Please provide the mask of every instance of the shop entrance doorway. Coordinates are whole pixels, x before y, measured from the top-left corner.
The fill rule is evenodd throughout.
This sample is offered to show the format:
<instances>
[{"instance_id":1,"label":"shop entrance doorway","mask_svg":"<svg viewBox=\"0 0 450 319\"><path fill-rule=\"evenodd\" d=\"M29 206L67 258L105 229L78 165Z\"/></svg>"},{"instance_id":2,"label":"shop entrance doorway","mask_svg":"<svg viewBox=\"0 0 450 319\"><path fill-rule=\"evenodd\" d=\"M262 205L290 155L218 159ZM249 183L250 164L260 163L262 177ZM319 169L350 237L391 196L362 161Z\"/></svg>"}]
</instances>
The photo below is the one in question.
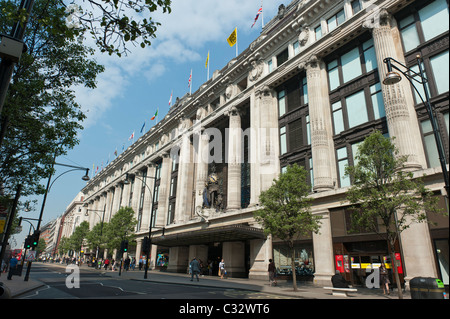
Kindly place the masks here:
<instances>
[{"instance_id":1,"label":"shop entrance doorway","mask_svg":"<svg viewBox=\"0 0 450 319\"><path fill-rule=\"evenodd\" d=\"M214 243L209 245L208 250L208 267L209 265L208 271L208 275L217 276L218 276L219 264L221 260L222 256L222 243Z\"/></svg>"}]
</instances>

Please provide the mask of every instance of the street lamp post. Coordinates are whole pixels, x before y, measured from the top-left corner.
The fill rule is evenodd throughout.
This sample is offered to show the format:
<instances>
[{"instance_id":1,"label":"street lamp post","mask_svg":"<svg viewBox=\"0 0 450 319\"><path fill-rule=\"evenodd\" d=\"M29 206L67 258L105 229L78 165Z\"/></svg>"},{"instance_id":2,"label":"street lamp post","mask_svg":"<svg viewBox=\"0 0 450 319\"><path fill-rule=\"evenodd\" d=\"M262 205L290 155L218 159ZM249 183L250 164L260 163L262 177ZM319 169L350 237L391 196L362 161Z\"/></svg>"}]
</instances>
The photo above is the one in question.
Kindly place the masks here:
<instances>
[{"instance_id":1,"label":"street lamp post","mask_svg":"<svg viewBox=\"0 0 450 319\"><path fill-rule=\"evenodd\" d=\"M85 216L89 216L89 212L94 212L97 216L101 217L95 212L103 212L102 217L100 233L100 241L102 238L102 234L104 222L104 218L106 209L106 203L103 210L101 210L87 209L85 215ZM99 246L98 244L97 246L96 257L96 261L98 260Z\"/></svg>"},{"instance_id":2,"label":"street lamp post","mask_svg":"<svg viewBox=\"0 0 450 319\"><path fill-rule=\"evenodd\" d=\"M426 84L428 81L425 76L422 66L423 61L420 55L416 55L419 71L419 73L415 72L398 61L390 57L385 58L383 62L386 64L388 73L383 81L383 84L388 85L392 85L401 81L401 75L397 72L393 71L393 69L397 70L407 78L426 107L427 111L432 127L437 147L440 163L442 169L446 193L447 202L450 208L449 199L449 177L447 169L445 155L441 137L430 100L428 89ZM412 81L412 79L423 86L425 97L425 101L420 93ZM416 79L400 69L395 64L399 65L416 76L420 77L420 81Z\"/></svg>"},{"instance_id":3,"label":"street lamp post","mask_svg":"<svg viewBox=\"0 0 450 319\"><path fill-rule=\"evenodd\" d=\"M47 183L46 189L44 195L43 201L41 207L40 214L38 219L38 223L36 227L36 232L39 232L40 226L42 219L47 196L53 184L58 178L67 173L72 171L79 170L85 170L86 173L82 178L83 181L87 181L90 179L88 175L89 173L89 168L57 163L55 161L56 157L56 153L55 151L54 160L52 166L52 170L56 164L57 165L72 168L69 170L64 172L56 177L52 183L51 181L53 174L52 172L49 177ZM29 261L27 267L26 276L25 274L24 281L28 281L32 263L33 262ZM32 250L36 249L33 246ZM39 237L37 237L37 240L39 240Z\"/></svg>"},{"instance_id":4,"label":"street lamp post","mask_svg":"<svg viewBox=\"0 0 450 319\"><path fill-rule=\"evenodd\" d=\"M153 215L153 193L149 187L148 186L145 180L136 175L135 176L135 177L140 179L144 184L147 188L149 190L152 201L152 205L150 211L150 221L148 237L150 250L146 255L146 262L145 266L144 279L147 279L148 275L147 276L149 264L149 256L151 249L151 237L152 233ZM124 184L127 185L130 183L128 179L129 175L130 174L126 173ZM147 176L146 178L151 178L156 180L156 177L151 177Z\"/></svg>"}]
</instances>

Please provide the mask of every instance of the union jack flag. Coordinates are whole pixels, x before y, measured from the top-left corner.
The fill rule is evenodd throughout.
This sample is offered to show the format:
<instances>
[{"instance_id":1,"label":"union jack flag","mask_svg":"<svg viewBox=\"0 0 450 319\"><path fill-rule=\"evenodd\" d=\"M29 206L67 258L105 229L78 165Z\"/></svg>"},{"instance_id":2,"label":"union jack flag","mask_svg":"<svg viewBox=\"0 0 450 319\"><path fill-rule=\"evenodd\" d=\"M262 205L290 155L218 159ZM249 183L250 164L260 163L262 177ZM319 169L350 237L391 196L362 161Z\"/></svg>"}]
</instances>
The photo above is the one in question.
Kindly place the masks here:
<instances>
[{"instance_id":1,"label":"union jack flag","mask_svg":"<svg viewBox=\"0 0 450 319\"><path fill-rule=\"evenodd\" d=\"M263 9L262 6L261 6L258 11L256 17L255 17L253 25L250 27L253 28L253 27L257 21L259 17L262 12Z\"/></svg>"}]
</instances>

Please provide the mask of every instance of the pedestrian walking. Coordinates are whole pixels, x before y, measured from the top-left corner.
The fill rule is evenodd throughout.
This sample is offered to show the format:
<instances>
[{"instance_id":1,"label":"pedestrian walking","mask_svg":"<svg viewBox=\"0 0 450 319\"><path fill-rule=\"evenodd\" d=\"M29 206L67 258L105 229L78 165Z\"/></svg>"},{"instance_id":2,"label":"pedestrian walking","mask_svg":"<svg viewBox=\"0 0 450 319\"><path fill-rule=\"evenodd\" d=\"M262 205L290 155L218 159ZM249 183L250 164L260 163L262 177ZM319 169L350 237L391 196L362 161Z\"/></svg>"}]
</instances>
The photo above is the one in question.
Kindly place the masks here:
<instances>
[{"instance_id":1,"label":"pedestrian walking","mask_svg":"<svg viewBox=\"0 0 450 319\"><path fill-rule=\"evenodd\" d=\"M107 258L106 257L104 264L104 269L107 270L110 263L109 259Z\"/></svg>"},{"instance_id":2,"label":"pedestrian walking","mask_svg":"<svg viewBox=\"0 0 450 319\"><path fill-rule=\"evenodd\" d=\"M390 282L388 272L384 263L382 263L379 269L380 271L380 282L382 286L383 290L383 294L386 294L386 290L388 295L390 295L389 286Z\"/></svg>"},{"instance_id":3,"label":"pedestrian walking","mask_svg":"<svg viewBox=\"0 0 450 319\"><path fill-rule=\"evenodd\" d=\"M199 275L198 275L200 272L200 265L196 257L194 257L190 264L191 276L191 280L189 281L193 281L194 273L196 276L198 282L199 280Z\"/></svg>"},{"instance_id":4,"label":"pedestrian walking","mask_svg":"<svg viewBox=\"0 0 450 319\"><path fill-rule=\"evenodd\" d=\"M12 280L12 276L16 274L16 272L18 261L16 257L14 256L13 255L9 262L9 271L7 279L10 280Z\"/></svg>"},{"instance_id":5,"label":"pedestrian walking","mask_svg":"<svg viewBox=\"0 0 450 319\"><path fill-rule=\"evenodd\" d=\"M129 257L127 257L124 262L124 268L127 272L128 270L130 265L130 261L131 262Z\"/></svg>"},{"instance_id":6,"label":"pedestrian walking","mask_svg":"<svg viewBox=\"0 0 450 319\"><path fill-rule=\"evenodd\" d=\"M275 278L276 276L276 268L274 263L272 259L269 259L269 263L268 268L269 276L270 286L272 286L272 284L277 285L277 282Z\"/></svg>"},{"instance_id":7,"label":"pedestrian walking","mask_svg":"<svg viewBox=\"0 0 450 319\"><path fill-rule=\"evenodd\" d=\"M226 271L225 266L224 259L221 259L221 262L219 264L219 276L220 276L222 280L224 276L225 274L226 276Z\"/></svg>"}]
</instances>

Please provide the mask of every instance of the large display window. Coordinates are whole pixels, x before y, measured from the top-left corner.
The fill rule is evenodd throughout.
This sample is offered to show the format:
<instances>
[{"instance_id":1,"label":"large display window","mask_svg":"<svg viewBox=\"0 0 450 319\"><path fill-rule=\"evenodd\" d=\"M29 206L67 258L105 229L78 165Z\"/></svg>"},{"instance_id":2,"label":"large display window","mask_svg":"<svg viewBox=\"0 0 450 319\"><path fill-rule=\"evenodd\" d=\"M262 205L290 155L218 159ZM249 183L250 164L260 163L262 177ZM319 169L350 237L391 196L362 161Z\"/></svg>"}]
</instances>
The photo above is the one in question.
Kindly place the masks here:
<instances>
[{"instance_id":1,"label":"large display window","mask_svg":"<svg viewBox=\"0 0 450 319\"><path fill-rule=\"evenodd\" d=\"M303 243L296 243L294 246L294 253L295 269L298 280L312 280L315 271L315 267L313 255L313 246L312 242L307 242ZM291 264L292 258L292 254L290 249L287 244L283 243L273 243L273 257L277 272L278 275L283 276L292 276L292 268Z\"/></svg>"}]
</instances>

